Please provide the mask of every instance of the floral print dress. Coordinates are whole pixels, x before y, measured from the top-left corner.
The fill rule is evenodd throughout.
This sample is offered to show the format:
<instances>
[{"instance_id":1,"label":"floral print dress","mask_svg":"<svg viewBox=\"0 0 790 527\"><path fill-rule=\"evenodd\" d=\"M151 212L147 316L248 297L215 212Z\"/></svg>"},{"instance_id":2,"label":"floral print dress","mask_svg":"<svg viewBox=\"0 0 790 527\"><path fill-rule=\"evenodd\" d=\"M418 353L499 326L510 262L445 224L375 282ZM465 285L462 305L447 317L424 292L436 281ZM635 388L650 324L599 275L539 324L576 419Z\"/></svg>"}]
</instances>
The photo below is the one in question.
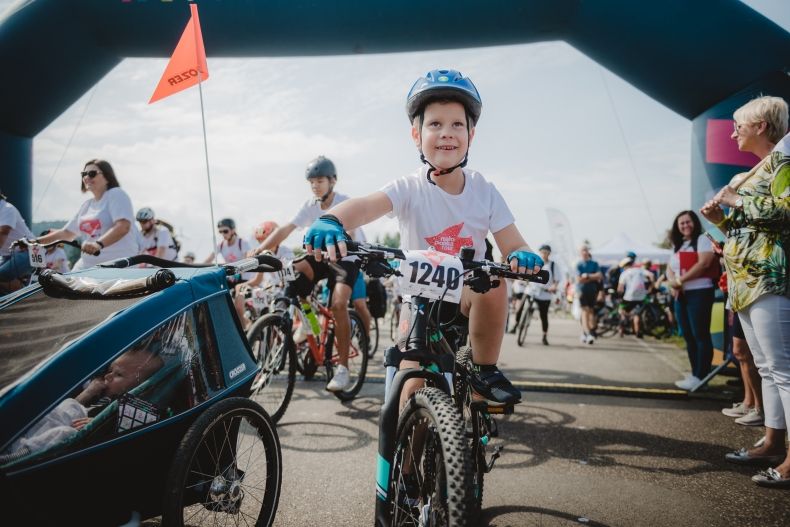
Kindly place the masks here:
<instances>
[{"instance_id":1,"label":"floral print dress","mask_svg":"<svg viewBox=\"0 0 790 527\"><path fill-rule=\"evenodd\" d=\"M790 294L787 251L790 247L790 157L780 152L773 152L755 168L737 190L743 201L743 208L734 208L719 226L728 236L723 252L728 278L728 290L732 308L736 312L745 309L764 294L786 295Z\"/></svg>"}]
</instances>

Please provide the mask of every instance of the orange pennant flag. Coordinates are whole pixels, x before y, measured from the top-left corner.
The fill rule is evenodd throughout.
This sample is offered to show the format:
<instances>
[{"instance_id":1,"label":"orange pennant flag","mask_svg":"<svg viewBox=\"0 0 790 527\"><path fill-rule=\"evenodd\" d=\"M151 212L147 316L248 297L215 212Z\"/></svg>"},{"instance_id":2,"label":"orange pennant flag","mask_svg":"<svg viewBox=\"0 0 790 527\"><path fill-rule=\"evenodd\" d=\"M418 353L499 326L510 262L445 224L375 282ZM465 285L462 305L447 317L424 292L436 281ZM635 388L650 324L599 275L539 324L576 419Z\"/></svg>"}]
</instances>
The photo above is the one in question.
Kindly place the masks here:
<instances>
[{"instance_id":1,"label":"orange pennant flag","mask_svg":"<svg viewBox=\"0 0 790 527\"><path fill-rule=\"evenodd\" d=\"M202 36L196 4L190 4L191 16L163 74L148 104L150 104L206 80L209 76Z\"/></svg>"}]
</instances>

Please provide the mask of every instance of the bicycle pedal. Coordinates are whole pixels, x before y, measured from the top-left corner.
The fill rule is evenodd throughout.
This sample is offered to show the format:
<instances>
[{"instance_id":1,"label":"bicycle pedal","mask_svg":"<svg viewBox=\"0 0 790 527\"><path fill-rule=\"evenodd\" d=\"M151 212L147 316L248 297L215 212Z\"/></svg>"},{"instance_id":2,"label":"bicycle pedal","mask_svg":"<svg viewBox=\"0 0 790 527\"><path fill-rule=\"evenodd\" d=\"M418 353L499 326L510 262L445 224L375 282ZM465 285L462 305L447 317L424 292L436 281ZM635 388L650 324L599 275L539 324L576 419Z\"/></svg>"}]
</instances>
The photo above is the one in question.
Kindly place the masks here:
<instances>
[{"instance_id":1,"label":"bicycle pedal","mask_svg":"<svg viewBox=\"0 0 790 527\"><path fill-rule=\"evenodd\" d=\"M495 447L490 459L487 464L486 469L486 473L490 472L493 468L496 461L501 455L501 451L505 448L501 445Z\"/></svg>"},{"instance_id":2,"label":"bicycle pedal","mask_svg":"<svg viewBox=\"0 0 790 527\"><path fill-rule=\"evenodd\" d=\"M510 405L500 406L490 405L486 405L486 411L490 414L505 415L514 414L514 405Z\"/></svg>"}]
</instances>

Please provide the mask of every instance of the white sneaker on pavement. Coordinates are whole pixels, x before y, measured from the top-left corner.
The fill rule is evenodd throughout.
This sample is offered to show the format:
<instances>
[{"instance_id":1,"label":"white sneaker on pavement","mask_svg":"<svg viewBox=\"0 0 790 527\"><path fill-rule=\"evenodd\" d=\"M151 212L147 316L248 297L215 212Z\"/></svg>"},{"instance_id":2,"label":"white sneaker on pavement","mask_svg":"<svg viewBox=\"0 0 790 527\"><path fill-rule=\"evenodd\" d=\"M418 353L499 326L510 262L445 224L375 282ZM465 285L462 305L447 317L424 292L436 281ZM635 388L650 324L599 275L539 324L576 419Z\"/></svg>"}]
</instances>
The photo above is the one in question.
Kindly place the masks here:
<instances>
[{"instance_id":1,"label":"white sneaker on pavement","mask_svg":"<svg viewBox=\"0 0 790 527\"><path fill-rule=\"evenodd\" d=\"M688 377L682 380L674 382L678 388L689 391L698 385L702 381L694 375L689 375Z\"/></svg>"},{"instance_id":2,"label":"white sneaker on pavement","mask_svg":"<svg viewBox=\"0 0 790 527\"><path fill-rule=\"evenodd\" d=\"M348 368L342 365L338 365L335 370L334 375L327 385L326 390L334 392L343 391L350 383L350 376Z\"/></svg>"},{"instance_id":3,"label":"white sneaker on pavement","mask_svg":"<svg viewBox=\"0 0 790 527\"><path fill-rule=\"evenodd\" d=\"M757 408L750 408L746 414L739 418L735 419L735 423L742 425L749 426L762 426L764 423L764 416L761 410Z\"/></svg>"},{"instance_id":4,"label":"white sneaker on pavement","mask_svg":"<svg viewBox=\"0 0 790 527\"><path fill-rule=\"evenodd\" d=\"M747 406L742 402L738 402L733 404L731 408L725 408L721 410L722 414L729 417L738 418L745 416L751 409L751 407Z\"/></svg>"}]
</instances>

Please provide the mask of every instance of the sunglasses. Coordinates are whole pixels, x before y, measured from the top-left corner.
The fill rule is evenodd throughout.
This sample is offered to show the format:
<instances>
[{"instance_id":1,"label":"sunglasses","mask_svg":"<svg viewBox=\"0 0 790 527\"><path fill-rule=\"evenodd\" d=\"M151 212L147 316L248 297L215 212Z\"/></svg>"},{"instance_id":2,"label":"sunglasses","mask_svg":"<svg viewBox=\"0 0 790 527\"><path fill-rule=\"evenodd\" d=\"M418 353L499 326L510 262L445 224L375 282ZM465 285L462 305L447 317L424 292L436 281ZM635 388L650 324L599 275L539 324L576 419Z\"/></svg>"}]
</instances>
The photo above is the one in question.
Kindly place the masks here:
<instances>
[{"instance_id":1,"label":"sunglasses","mask_svg":"<svg viewBox=\"0 0 790 527\"><path fill-rule=\"evenodd\" d=\"M228 229L220 229L218 232L222 234L225 234L230 233L230 230Z\"/></svg>"},{"instance_id":2,"label":"sunglasses","mask_svg":"<svg viewBox=\"0 0 790 527\"><path fill-rule=\"evenodd\" d=\"M86 176L92 179L96 177L97 175L101 173L101 171L97 170L92 170L88 171L82 171L81 173L81 177L86 177Z\"/></svg>"}]
</instances>

